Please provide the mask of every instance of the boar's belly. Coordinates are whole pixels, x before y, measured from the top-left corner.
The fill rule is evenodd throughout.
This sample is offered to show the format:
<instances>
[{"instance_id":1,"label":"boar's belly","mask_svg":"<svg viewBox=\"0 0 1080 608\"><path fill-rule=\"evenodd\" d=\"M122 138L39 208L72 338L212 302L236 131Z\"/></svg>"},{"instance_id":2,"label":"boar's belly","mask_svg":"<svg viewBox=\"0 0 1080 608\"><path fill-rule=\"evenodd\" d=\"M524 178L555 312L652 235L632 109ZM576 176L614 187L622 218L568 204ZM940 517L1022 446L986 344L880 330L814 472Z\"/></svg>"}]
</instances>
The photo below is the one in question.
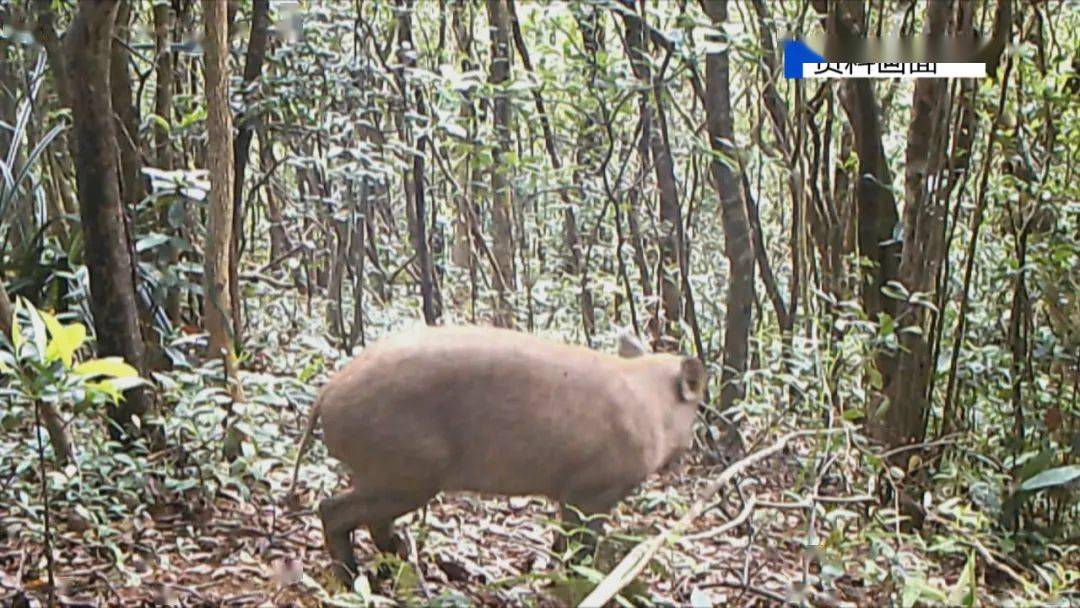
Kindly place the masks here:
<instances>
[{"instance_id":1,"label":"boar's belly","mask_svg":"<svg viewBox=\"0 0 1080 608\"><path fill-rule=\"evenodd\" d=\"M570 420L555 420L534 417L502 425L492 422L473 434L469 443L458 447L459 456L447 470L441 489L449 491L467 491L504 495L545 495L560 501L584 487L635 486L648 474L642 456L610 421L586 420L574 425Z\"/></svg>"}]
</instances>

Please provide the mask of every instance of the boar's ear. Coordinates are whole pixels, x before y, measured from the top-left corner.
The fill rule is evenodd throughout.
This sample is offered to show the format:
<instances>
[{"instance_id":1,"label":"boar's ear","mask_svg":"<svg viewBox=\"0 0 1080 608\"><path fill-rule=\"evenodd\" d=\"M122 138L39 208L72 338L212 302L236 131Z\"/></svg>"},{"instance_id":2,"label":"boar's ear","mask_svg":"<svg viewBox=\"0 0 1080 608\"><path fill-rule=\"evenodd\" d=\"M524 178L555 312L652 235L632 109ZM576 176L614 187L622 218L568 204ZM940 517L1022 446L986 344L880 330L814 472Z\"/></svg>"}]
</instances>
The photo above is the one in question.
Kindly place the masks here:
<instances>
[{"instance_id":1,"label":"boar's ear","mask_svg":"<svg viewBox=\"0 0 1080 608\"><path fill-rule=\"evenodd\" d=\"M701 402L704 398L704 394L707 378L706 370L700 360L694 357L684 357L680 367L679 390L682 400L688 402Z\"/></svg>"},{"instance_id":2,"label":"boar's ear","mask_svg":"<svg viewBox=\"0 0 1080 608\"><path fill-rule=\"evenodd\" d=\"M618 339L618 353L620 357L627 358L634 358L644 355L646 351L644 346L636 336L628 330L620 332Z\"/></svg>"}]
</instances>

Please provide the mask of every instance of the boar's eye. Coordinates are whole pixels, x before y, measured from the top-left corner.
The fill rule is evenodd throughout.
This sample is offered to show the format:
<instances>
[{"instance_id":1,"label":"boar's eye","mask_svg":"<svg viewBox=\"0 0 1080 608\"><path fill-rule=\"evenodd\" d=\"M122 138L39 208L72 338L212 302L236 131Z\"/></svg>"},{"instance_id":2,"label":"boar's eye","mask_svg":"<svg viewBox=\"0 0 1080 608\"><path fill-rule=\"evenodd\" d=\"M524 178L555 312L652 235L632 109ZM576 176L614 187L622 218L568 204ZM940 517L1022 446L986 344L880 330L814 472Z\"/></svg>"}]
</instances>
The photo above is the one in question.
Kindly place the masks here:
<instances>
[{"instance_id":1,"label":"boar's eye","mask_svg":"<svg viewBox=\"0 0 1080 608\"><path fill-rule=\"evenodd\" d=\"M680 396L683 401L695 403L701 401L704 397L704 391L707 380L707 373L701 361L694 357L684 357L680 365L679 384L679 390Z\"/></svg>"}]
</instances>

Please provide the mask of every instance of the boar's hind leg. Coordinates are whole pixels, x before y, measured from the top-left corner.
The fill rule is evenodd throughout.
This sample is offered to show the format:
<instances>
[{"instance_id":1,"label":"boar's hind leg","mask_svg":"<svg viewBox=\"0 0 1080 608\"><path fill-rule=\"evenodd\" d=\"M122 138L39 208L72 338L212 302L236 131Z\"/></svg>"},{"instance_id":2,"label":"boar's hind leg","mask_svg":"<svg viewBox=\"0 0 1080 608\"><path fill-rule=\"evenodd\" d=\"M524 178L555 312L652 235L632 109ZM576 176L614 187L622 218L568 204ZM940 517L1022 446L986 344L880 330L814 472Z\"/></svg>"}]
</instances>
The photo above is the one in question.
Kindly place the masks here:
<instances>
[{"instance_id":1,"label":"boar's hind leg","mask_svg":"<svg viewBox=\"0 0 1080 608\"><path fill-rule=\"evenodd\" d=\"M382 551L393 550L394 540L392 525L396 518L425 504L434 493L426 493L407 496L402 495L386 496L373 494L353 489L348 492L326 499L320 503L319 511L323 524L327 547L334 562L334 573L343 583L350 584L358 569L351 543L351 532L358 527L367 525L378 548Z\"/></svg>"},{"instance_id":2,"label":"boar's hind leg","mask_svg":"<svg viewBox=\"0 0 1080 608\"><path fill-rule=\"evenodd\" d=\"M372 523L368 525L369 530L374 544L379 551L383 553L389 553L401 555L403 551L403 543L401 537L395 533L394 524L396 516L378 523ZM403 511L402 515L412 510Z\"/></svg>"},{"instance_id":3,"label":"boar's hind leg","mask_svg":"<svg viewBox=\"0 0 1080 608\"><path fill-rule=\"evenodd\" d=\"M322 521L326 546L332 560L334 575L347 586L351 586L353 578L359 571L351 543L351 532L362 523L359 519L362 510L362 504L358 509L355 505L363 498L354 489L346 493L324 499L319 506L319 513Z\"/></svg>"}]
</instances>

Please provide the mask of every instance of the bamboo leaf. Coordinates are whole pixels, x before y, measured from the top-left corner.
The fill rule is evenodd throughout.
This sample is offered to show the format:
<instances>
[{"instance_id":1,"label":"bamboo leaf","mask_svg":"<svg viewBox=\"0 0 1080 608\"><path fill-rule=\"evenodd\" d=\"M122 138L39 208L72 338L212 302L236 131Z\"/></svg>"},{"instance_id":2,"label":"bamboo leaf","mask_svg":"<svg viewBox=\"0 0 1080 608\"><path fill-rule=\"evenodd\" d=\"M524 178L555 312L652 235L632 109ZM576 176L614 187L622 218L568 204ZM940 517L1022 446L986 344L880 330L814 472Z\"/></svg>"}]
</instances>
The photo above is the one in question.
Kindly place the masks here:
<instances>
[{"instance_id":1,"label":"bamboo leaf","mask_svg":"<svg viewBox=\"0 0 1080 608\"><path fill-rule=\"evenodd\" d=\"M1022 491L1036 491L1049 488L1065 486L1075 482L1080 481L1080 465L1069 465L1046 470L1028 479L1021 484L1019 489Z\"/></svg>"}]
</instances>

